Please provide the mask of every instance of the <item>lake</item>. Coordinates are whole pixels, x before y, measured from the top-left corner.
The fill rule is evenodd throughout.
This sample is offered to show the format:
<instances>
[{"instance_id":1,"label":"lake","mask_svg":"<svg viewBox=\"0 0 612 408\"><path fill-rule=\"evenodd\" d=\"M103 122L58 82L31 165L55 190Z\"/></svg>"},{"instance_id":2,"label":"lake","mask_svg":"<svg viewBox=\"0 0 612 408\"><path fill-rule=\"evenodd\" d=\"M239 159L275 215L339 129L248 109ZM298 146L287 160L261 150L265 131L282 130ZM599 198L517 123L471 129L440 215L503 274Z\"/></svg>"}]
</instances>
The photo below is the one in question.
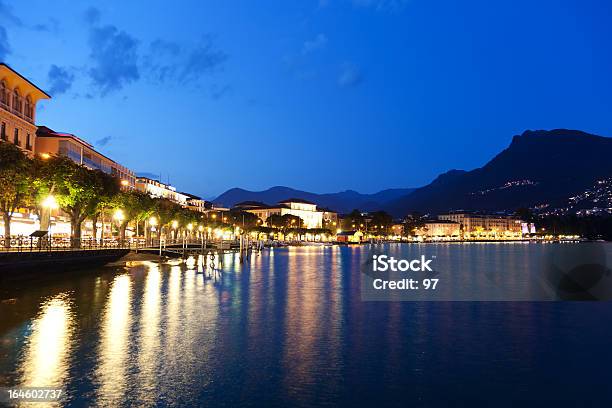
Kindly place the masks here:
<instances>
[{"instance_id":1,"label":"lake","mask_svg":"<svg viewBox=\"0 0 612 408\"><path fill-rule=\"evenodd\" d=\"M452 260L454 274L470 285L479 280L474 268L521 282L511 274L537 274L548 247L543 244L454 244L267 248L241 264L236 254L224 254L220 273L203 274L201 260L158 262L148 261L110 266L54 279L53 283L34 282L1 289L0 320L0 386L51 386L64 389L60 406L296 406L442 406L455 405L507 406L553 404L557 406L608 406L612 401L609 373L612 367L612 303L606 302L362 301L361 270L374 250L409 256L420 252ZM581 244L565 244L564 251Z\"/></svg>"}]
</instances>

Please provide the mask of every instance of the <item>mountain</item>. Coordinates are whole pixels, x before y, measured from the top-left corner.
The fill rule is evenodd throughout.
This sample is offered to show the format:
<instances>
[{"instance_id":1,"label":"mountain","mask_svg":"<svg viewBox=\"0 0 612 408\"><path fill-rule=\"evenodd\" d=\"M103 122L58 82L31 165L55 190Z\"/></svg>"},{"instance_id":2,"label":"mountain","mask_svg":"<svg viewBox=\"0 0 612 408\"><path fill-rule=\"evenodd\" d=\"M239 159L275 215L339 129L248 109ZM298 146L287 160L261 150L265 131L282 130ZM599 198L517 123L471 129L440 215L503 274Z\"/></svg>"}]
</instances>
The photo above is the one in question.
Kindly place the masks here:
<instances>
[{"instance_id":1,"label":"mountain","mask_svg":"<svg viewBox=\"0 0 612 408\"><path fill-rule=\"evenodd\" d=\"M324 207L329 208L340 213L347 213L356 208L365 211L378 210L385 206L388 202L407 195L414 189L387 189L374 194L362 194L352 190L335 193L319 194L297 190L288 187L276 186L264 191L250 191L239 188L233 188L223 193L214 200L215 203L230 207L242 201L257 201L269 204L274 204L282 200L290 198L298 198L314 202L320 207Z\"/></svg>"},{"instance_id":2,"label":"mountain","mask_svg":"<svg viewBox=\"0 0 612 408\"><path fill-rule=\"evenodd\" d=\"M568 198L592 186L595 181L612 175L612 138L598 136L575 130L557 129L551 130L526 131L521 135L515 136L509 146L481 168L470 171L452 170L439 176L430 184L388 203L384 209L396 216L401 216L413 211L433 214L457 209L490 211L513 210L522 207L532 207L544 204L555 205L566 202Z\"/></svg>"}]
</instances>

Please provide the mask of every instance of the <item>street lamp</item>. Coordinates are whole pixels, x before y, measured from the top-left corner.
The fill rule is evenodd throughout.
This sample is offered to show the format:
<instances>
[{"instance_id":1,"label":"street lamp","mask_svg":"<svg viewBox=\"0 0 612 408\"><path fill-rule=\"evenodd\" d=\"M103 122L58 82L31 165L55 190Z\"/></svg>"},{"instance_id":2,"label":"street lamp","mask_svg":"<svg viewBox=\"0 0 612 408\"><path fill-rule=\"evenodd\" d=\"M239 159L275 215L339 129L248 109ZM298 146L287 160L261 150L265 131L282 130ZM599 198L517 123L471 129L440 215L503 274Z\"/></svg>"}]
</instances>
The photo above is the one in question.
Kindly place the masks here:
<instances>
[{"instance_id":1,"label":"street lamp","mask_svg":"<svg viewBox=\"0 0 612 408\"><path fill-rule=\"evenodd\" d=\"M42 202L42 206L49 209L55 209L59 208L57 201L53 195L48 195Z\"/></svg>"},{"instance_id":2,"label":"street lamp","mask_svg":"<svg viewBox=\"0 0 612 408\"><path fill-rule=\"evenodd\" d=\"M48 195L42 202L43 211L41 212L40 229L44 231L48 231L50 226L50 221L51 211L60 207L57 201L53 195Z\"/></svg>"},{"instance_id":3,"label":"street lamp","mask_svg":"<svg viewBox=\"0 0 612 408\"><path fill-rule=\"evenodd\" d=\"M150 217L148 221L150 226L151 239L151 243L153 238L152 235L153 232L156 231L156 227L158 223L158 220L154 217ZM158 234L159 239L161 240L161 230ZM145 240L147 240L147 237L145 232Z\"/></svg>"},{"instance_id":4,"label":"street lamp","mask_svg":"<svg viewBox=\"0 0 612 408\"><path fill-rule=\"evenodd\" d=\"M173 219L171 226L172 224L172 227L174 231L174 239L176 240L177 229L179 224L178 225L178 221L174 220Z\"/></svg>"},{"instance_id":5,"label":"street lamp","mask_svg":"<svg viewBox=\"0 0 612 408\"><path fill-rule=\"evenodd\" d=\"M123 210L119 209L117 209L114 213L113 218L120 223L125 219L125 216Z\"/></svg>"}]
</instances>

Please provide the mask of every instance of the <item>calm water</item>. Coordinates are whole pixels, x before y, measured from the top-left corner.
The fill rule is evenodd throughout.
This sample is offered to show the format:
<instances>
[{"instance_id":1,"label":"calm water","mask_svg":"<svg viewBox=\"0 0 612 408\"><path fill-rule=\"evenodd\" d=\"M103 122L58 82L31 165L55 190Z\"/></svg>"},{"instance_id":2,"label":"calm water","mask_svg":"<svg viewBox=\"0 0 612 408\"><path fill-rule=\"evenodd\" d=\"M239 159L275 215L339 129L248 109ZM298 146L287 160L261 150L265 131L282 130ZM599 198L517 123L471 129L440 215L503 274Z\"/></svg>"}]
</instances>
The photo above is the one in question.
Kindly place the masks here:
<instances>
[{"instance_id":1,"label":"calm water","mask_svg":"<svg viewBox=\"0 0 612 408\"><path fill-rule=\"evenodd\" d=\"M360 292L360 267L370 250L365 247L268 249L242 266L232 254L224 256L223 273L218 279L206 280L197 261L163 264L148 262L127 266L107 267L74 277L62 278L51 284L32 284L22 288L2 288L3 301L0 305L0 385L56 386L65 388L64 406L150 406L154 405L211 406L457 406L470 402L488 406L515 406L527 400L567 405L611 406L612 400L612 304L608 302L362 302ZM479 248L478 255L492 262L510 248L528 269L543 245L490 244ZM464 245L430 246L465 260L461 273L469 274L470 261ZM409 246L395 246L389 250L405 252ZM498 273L509 273L500 262Z\"/></svg>"}]
</instances>

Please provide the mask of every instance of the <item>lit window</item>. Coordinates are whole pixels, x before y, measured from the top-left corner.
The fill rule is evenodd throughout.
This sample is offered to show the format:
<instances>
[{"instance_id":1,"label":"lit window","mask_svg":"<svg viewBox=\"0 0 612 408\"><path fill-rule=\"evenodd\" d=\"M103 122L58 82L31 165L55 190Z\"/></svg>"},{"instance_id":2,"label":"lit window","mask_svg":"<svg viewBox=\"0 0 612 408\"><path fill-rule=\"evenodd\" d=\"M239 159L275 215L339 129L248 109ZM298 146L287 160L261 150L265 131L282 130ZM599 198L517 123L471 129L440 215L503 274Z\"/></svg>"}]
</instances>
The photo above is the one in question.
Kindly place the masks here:
<instances>
[{"instance_id":1,"label":"lit window","mask_svg":"<svg viewBox=\"0 0 612 408\"><path fill-rule=\"evenodd\" d=\"M25 105L25 114L29 119L33 119L33 105L30 97L29 94L26 98Z\"/></svg>"},{"instance_id":2,"label":"lit window","mask_svg":"<svg viewBox=\"0 0 612 408\"><path fill-rule=\"evenodd\" d=\"M8 106L8 95L7 90L6 83L4 80L0 82L0 101L3 105Z\"/></svg>"},{"instance_id":3,"label":"lit window","mask_svg":"<svg viewBox=\"0 0 612 408\"><path fill-rule=\"evenodd\" d=\"M17 113L21 113L22 111L22 105L21 98L17 89L15 89L13 93L13 110L19 112Z\"/></svg>"}]
</instances>

